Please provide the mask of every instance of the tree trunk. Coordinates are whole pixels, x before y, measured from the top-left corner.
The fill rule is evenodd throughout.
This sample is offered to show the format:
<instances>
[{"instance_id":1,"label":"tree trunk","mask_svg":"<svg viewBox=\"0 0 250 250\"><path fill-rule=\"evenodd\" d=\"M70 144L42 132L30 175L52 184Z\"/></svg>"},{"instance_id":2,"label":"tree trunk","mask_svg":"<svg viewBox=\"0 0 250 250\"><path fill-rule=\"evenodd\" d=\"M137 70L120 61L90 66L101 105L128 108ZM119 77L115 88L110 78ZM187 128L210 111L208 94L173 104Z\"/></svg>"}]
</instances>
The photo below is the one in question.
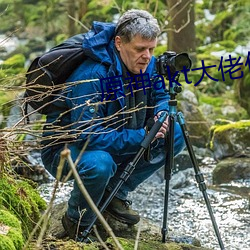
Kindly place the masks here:
<instances>
[{"instance_id":1,"label":"tree trunk","mask_svg":"<svg viewBox=\"0 0 250 250\"><path fill-rule=\"evenodd\" d=\"M79 6L78 17L80 21L87 12L87 8L88 10L87 5L87 0L83 0L79 1Z\"/></svg>"},{"instance_id":2,"label":"tree trunk","mask_svg":"<svg viewBox=\"0 0 250 250\"><path fill-rule=\"evenodd\" d=\"M76 34L76 21L73 19L76 19L76 5L75 0L69 0L67 4L68 13L70 17L69 16L68 27L68 32L69 36L72 36Z\"/></svg>"},{"instance_id":3,"label":"tree trunk","mask_svg":"<svg viewBox=\"0 0 250 250\"><path fill-rule=\"evenodd\" d=\"M194 8L195 0L190 0L186 1L182 0L178 1L174 0L167 0L168 9L169 9L168 43L168 49L177 52L175 53L186 52L191 56L193 60L195 56L196 47L195 30L195 13Z\"/></svg>"}]
</instances>

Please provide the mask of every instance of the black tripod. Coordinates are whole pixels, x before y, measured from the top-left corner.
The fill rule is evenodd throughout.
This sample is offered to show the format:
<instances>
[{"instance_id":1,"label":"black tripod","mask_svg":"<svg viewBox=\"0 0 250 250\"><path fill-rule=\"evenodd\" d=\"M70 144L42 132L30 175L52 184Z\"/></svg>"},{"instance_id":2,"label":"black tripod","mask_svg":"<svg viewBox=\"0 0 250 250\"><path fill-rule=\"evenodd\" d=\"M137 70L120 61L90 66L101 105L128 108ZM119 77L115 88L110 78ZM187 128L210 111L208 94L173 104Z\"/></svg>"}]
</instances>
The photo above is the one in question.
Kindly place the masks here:
<instances>
[{"instance_id":1,"label":"black tripod","mask_svg":"<svg viewBox=\"0 0 250 250\"><path fill-rule=\"evenodd\" d=\"M208 197L206 190L206 186L203 175L200 170L192 146L190 142L189 134L187 130L183 114L180 112L177 113L177 102L176 97L177 93L181 92L181 87L178 86L173 82L170 87L169 93L170 95L168 120L169 118L169 131L166 140L167 147L167 151L165 165L165 194L164 211L162 233L162 242L165 243L166 241L166 235L168 231L167 226L168 207L169 189L169 184L171 177L174 164L174 125L176 118L176 116L181 128L190 158L194 168L196 181L197 181L199 188L202 193L214 228L221 250L225 250L220 234Z\"/></svg>"},{"instance_id":2,"label":"black tripod","mask_svg":"<svg viewBox=\"0 0 250 250\"><path fill-rule=\"evenodd\" d=\"M169 81L169 88L170 100L168 101L169 105L169 115L168 113L169 130L166 139L166 149L167 147L165 166L165 192L164 211L162 233L162 242L166 243L167 225L168 208L169 188L169 183L171 178L174 161L174 126L176 117L180 125L190 158L194 168L196 180L202 193L216 234L221 250L225 249L222 241L218 227L216 222L206 190L206 186L203 175L200 170L189 138L189 134L187 130L183 114L180 112L177 113L177 104L176 95L182 91L181 87L177 85L179 76L179 72L186 74L191 67L192 62L187 53L183 53L177 54L173 51L169 51L159 56L156 65L158 74L165 76Z\"/></svg>"}]
</instances>

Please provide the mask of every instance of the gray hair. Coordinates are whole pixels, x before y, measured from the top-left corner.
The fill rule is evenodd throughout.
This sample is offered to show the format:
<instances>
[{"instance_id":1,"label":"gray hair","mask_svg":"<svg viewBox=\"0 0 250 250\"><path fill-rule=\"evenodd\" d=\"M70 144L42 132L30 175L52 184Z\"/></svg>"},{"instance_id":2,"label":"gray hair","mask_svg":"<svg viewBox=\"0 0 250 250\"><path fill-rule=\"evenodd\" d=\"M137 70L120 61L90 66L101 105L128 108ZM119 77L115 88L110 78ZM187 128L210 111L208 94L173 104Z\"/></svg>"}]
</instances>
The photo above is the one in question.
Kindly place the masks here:
<instances>
[{"instance_id":1,"label":"gray hair","mask_svg":"<svg viewBox=\"0 0 250 250\"><path fill-rule=\"evenodd\" d=\"M160 29L157 20L148 12L144 10L137 10L131 9L133 10L129 10L122 15L119 19L116 28L116 36L120 36L126 43L130 42L134 36L138 34L139 35L143 38L149 40L151 40L156 39L160 32Z\"/></svg>"}]
</instances>

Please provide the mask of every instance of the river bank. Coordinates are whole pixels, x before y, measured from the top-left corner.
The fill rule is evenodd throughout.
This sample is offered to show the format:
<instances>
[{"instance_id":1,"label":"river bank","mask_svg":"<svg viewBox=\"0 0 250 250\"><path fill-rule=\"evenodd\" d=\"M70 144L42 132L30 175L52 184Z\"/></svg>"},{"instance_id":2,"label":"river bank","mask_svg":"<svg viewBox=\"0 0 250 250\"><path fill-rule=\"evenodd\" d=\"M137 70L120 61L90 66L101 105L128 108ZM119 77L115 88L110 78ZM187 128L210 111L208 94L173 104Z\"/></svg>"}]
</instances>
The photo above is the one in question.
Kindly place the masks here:
<instances>
[{"instance_id":1,"label":"river bank","mask_svg":"<svg viewBox=\"0 0 250 250\"><path fill-rule=\"evenodd\" d=\"M207 187L207 191L221 235L224 244L227 250L245 250L250 249L250 239L249 235L250 227L250 213L249 202L247 194L250 190L250 180L240 181L235 181L228 184L218 185L212 185L212 171L216 165L212 158L203 158L201 170L204 176ZM216 250L220 250L203 197L197 186L192 168L187 169L180 171L174 174L170 182L170 196L168 208L169 215L168 225L170 232L181 237L194 237L200 240L203 246ZM132 207L137 210L143 218L147 218L154 224L159 227L159 233L162 226L162 219L164 208L164 197L165 183L160 172L158 172L143 184L134 192L129 195L133 203ZM72 186L72 181L63 185L58 191L55 203L59 203L68 200ZM39 187L40 193L45 200L49 201L53 187L53 182L44 184Z\"/></svg>"}]
</instances>

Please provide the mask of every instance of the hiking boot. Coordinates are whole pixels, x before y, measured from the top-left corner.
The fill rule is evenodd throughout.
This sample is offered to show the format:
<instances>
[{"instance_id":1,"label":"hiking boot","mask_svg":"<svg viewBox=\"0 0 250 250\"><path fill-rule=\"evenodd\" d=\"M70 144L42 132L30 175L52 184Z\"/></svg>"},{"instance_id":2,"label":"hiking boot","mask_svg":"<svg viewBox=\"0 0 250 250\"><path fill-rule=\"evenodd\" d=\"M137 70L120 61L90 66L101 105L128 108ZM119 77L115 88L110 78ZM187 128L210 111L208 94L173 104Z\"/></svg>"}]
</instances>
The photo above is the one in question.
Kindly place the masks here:
<instances>
[{"instance_id":1,"label":"hiking boot","mask_svg":"<svg viewBox=\"0 0 250 250\"><path fill-rule=\"evenodd\" d=\"M126 224L131 225L137 224L140 220L140 217L138 213L130 208L131 204L132 206L132 201L126 200L122 200L116 197L115 196L108 206L105 211L117 220L121 222Z\"/></svg>"},{"instance_id":2,"label":"hiking boot","mask_svg":"<svg viewBox=\"0 0 250 250\"><path fill-rule=\"evenodd\" d=\"M66 212L62 218L62 224L66 233L65 237L66 236L70 237L69 238L74 240L80 242L90 243L98 240L96 237L91 234L85 239L82 234L86 228L86 227L81 226L70 218L68 216Z\"/></svg>"}]
</instances>

